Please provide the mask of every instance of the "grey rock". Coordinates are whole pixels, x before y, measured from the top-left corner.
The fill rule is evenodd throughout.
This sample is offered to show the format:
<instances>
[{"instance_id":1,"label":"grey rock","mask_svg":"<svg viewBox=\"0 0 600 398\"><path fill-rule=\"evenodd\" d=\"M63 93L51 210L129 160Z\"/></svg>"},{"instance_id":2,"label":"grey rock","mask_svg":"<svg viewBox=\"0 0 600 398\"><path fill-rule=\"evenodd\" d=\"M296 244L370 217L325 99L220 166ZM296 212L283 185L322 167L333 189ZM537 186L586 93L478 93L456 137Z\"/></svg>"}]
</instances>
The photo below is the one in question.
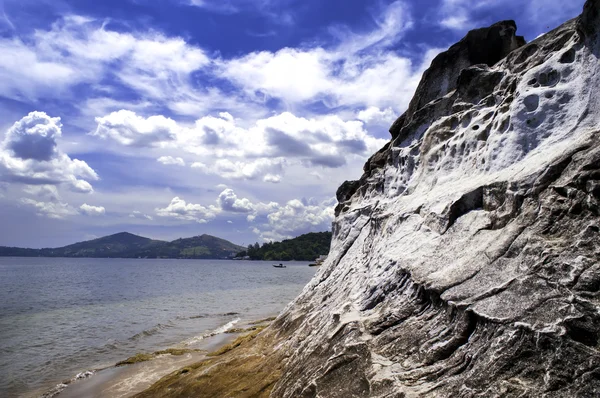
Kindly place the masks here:
<instances>
[{"instance_id":1,"label":"grey rock","mask_svg":"<svg viewBox=\"0 0 600 398\"><path fill-rule=\"evenodd\" d=\"M496 52L465 54L465 40L437 61L425 74L409 110L400 120L401 131L365 165L365 173L358 182L345 183L338 192L341 205L333 227L334 238L328 259L302 293L273 324L278 351L285 359L283 372L271 395L280 397L600 397L600 119L599 0L589 0L582 16L525 45L514 34L514 23L500 23L510 40L495 42ZM490 36L477 31L470 39L482 46Z\"/></svg>"},{"instance_id":2,"label":"grey rock","mask_svg":"<svg viewBox=\"0 0 600 398\"><path fill-rule=\"evenodd\" d=\"M360 187L360 181L345 181L338 189L336 192L336 197L338 201L338 204L335 210L335 216L339 215L343 211L344 203L351 199L352 197Z\"/></svg>"},{"instance_id":3,"label":"grey rock","mask_svg":"<svg viewBox=\"0 0 600 398\"><path fill-rule=\"evenodd\" d=\"M429 69L425 72L406 113L397 120L390 129L391 136L396 139L403 128L410 120L413 114L430 102L444 96L456 88L459 76L463 70L470 66L480 64L492 66L506 57L509 53L525 44L525 38L516 35L517 26L514 21L501 21L487 28L478 29L471 31L459 42L451 47L447 51L440 54L434 59Z\"/></svg>"}]
</instances>

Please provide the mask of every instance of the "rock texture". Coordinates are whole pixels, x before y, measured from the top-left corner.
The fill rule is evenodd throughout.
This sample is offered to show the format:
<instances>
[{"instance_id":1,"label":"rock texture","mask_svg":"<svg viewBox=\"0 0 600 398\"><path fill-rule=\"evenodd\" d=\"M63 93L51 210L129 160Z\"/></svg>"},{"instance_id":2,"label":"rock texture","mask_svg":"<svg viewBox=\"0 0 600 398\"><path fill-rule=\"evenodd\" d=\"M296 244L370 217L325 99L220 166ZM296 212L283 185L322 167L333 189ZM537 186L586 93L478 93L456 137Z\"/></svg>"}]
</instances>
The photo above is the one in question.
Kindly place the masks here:
<instances>
[{"instance_id":1,"label":"rock texture","mask_svg":"<svg viewBox=\"0 0 600 398\"><path fill-rule=\"evenodd\" d=\"M600 0L588 0L583 15L526 45L511 21L473 32L434 60L407 112L391 128L393 140L367 163L362 179L341 186L331 254L314 279L265 334L277 344L274 353L283 359L283 371L270 396L281 397L600 397L600 120Z\"/></svg>"}]
</instances>

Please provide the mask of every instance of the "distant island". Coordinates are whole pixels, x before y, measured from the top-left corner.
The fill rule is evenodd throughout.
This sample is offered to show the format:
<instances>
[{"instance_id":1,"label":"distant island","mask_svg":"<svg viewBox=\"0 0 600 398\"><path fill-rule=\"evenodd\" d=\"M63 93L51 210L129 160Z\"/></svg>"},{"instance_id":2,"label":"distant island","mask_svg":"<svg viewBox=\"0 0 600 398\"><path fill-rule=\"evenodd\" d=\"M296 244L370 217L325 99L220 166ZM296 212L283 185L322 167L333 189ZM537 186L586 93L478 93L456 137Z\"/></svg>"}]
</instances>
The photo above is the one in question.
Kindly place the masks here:
<instances>
[{"instance_id":1,"label":"distant island","mask_svg":"<svg viewBox=\"0 0 600 398\"><path fill-rule=\"evenodd\" d=\"M244 248L229 241L208 235L204 235L183 239L178 239L171 242L151 239L125 232L123 232L100 238L77 243L59 248L29 249L9 247L0 247L0 256L31 257L78 257L105 258L109 257L118 258L172 258L195 259L209 259L232 258L238 252Z\"/></svg>"},{"instance_id":2,"label":"distant island","mask_svg":"<svg viewBox=\"0 0 600 398\"><path fill-rule=\"evenodd\" d=\"M253 260L274 261L287 261L291 260L304 261L313 261L321 255L325 255L329 253L332 236L332 232L321 232L317 233L308 233L295 238L278 242L272 242L264 243L262 246L258 243L251 245L244 251L237 253L236 258L245 258Z\"/></svg>"},{"instance_id":3,"label":"distant island","mask_svg":"<svg viewBox=\"0 0 600 398\"><path fill-rule=\"evenodd\" d=\"M331 232L305 234L297 238L280 242L266 243L261 246L257 243L246 248L223 239L206 234L189 238L181 238L170 242L152 239L125 232L115 234L58 248L49 248L37 249L10 247L0 247L0 257L64 257L87 258L154 258L177 259L228 259L236 257L257 260L274 260L285 261L289 260L312 261L321 254L328 254L331 237Z\"/></svg>"}]
</instances>

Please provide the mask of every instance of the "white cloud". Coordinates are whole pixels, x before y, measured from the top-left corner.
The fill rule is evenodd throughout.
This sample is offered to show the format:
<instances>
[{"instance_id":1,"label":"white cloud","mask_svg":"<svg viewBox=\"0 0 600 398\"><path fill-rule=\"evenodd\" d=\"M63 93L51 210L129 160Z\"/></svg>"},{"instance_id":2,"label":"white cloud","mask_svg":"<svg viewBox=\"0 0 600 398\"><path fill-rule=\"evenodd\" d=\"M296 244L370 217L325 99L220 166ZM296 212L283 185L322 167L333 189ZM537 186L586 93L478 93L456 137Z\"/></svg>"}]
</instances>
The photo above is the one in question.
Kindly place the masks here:
<instances>
[{"instance_id":1,"label":"white cloud","mask_svg":"<svg viewBox=\"0 0 600 398\"><path fill-rule=\"evenodd\" d=\"M278 240L293 237L311 231L321 231L330 229L334 216L334 207L337 202L335 197L321 202L314 199L304 200L293 199L282 205L276 202L265 203L261 202L253 202L246 198L239 198L233 189L228 188L220 193L216 201L218 206L211 205L207 206L188 203L178 197L174 198L169 206L164 209L156 209L158 215L162 217L169 217L185 221L192 221L204 223L223 214L238 213L247 214L247 221L255 224L254 230L264 240Z\"/></svg>"},{"instance_id":2,"label":"white cloud","mask_svg":"<svg viewBox=\"0 0 600 398\"><path fill-rule=\"evenodd\" d=\"M291 105L320 102L330 108L347 107L367 107L392 108L399 112L407 106L423 72L421 65L413 65L410 59L398 55L391 47L402 38L404 33L413 27L407 4L401 1L396 1L385 8L374 18L377 28L369 32L357 34L344 27L330 28L331 32L340 42L331 48L317 46L302 48L284 48L275 52L265 51L251 53L235 59L215 61L218 75L233 82L250 98L262 103L269 98L278 98Z\"/></svg>"},{"instance_id":3,"label":"white cloud","mask_svg":"<svg viewBox=\"0 0 600 398\"><path fill-rule=\"evenodd\" d=\"M132 103L132 108L145 109L156 103L180 114L195 115L218 110L228 110L244 116L255 115L261 117L268 112L264 101L269 97L278 98L291 105L320 102L329 107L360 106L393 107L397 112L406 106L422 72L406 58L398 56L393 47L413 25L406 2L396 1L381 9L373 18L375 29L358 33L340 26L331 28L330 32L338 43L331 46L310 46L298 49L284 48L276 52L254 52L232 60L208 55L204 50L180 37L169 37L155 31L124 31L111 28L111 21L77 16L67 16L55 22L48 31L39 30L30 36L0 39L0 49L4 55L0 62L0 77L6 84L0 87L0 94L12 98L38 99L45 97L62 97L78 84L92 84L96 92L103 91L108 94L121 90L123 85L135 91L139 98ZM113 109L120 104L118 99L100 97L83 100L79 105L86 115ZM283 20L281 6L270 1L235 2L235 7L260 9L276 21ZM229 79L239 90L223 92L216 84L196 79L198 70L211 77ZM197 6L230 8L234 2L197 1ZM125 139L129 145L135 145L131 137Z\"/></svg>"},{"instance_id":4,"label":"white cloud","mask_svg":"<svg viewBox=\"0 0 600 398\"><path fill-rule=\"evenodd\" d=\"M75 192L89 193L94 190L88 180L98 180L99 178L95 171L85 162L77 159L72 159L58 148L57 139L62 135L60 118L52 118L43 112L32 112L14 124L7 132L4 140L0 146L0 179L10 182L14 182L32 185L65 185Z\"/></svg>"},{"instance_id":5,"label":"white cloud","mask_svg":"<svg viewBox=\"0 0 600 398\"><path fill-rule=\"evenodd\" d=\"M357 119L363 121L368 124L392 124L399 115L391 108L389 108L382 110L376 107L369 107L358 112Z\"/></svg>"},{"instance_id":6,"label":"white cloud","mask_svg":"<svg viewBox=\"0 0 600 398\"><path fill-rule=\"evenodd\" d=\"M237 125L235 120L229 113L222 113L217 117L208 116L197 120L193 126L184 126L161 116L143 118L132 112L123 110L98 119L100 125L94 134L126 146L143 146L169 149L186 152L202 157L202 161L193 162L191 167L207 174L213 174L229 179L261 180L274 183L280 182L286 168L292 165L303 165L308 168L314 167L337 168L344 166L350 158L364 159L385 144L388 140L374 138L366 131L364 122L357 120L344 120L335 115L309 118L302 118L287 112L257 121L249 127L243 128ZM379 111L378 117L392 113L390 111ZM365 114L373 119L375 114L371 111ZM170 157L163 157L164 162L171 161Z\"/></svg>"},{"instance_id":7,"label":"white cloud","mask_svg":"<svg viewBox=\"0 0 600 398\"><path fill-rule=\"evenodd\" d=\"M45 216L49 218L58 219L62 219L66 217L78 214L77 210L68 204L60 202L42 202L27 198L22 198L21 203L27 206L33 207L38 215Z\"/></svg>"},{"instance_id":8,"label":"white cloud","mask_svg":"<svg viewBox=\"0 0 600 398\"><path fill-rule=\"evenodd\" d=\"M274 183L280 183L281 181L281 175L267 174L263 177L263 181L265 182Z\"/></svg>"},{"instance_id":9,"label":"white cloud","mask_svg":"<svg viewBox=\"0 0 600 398\"><path fill-rule=\"evenodd\" d=\"M225 189L218 197L217 201L222 211L232 212L237 213L249 213L254 211L254 207L252 203L246 198L239 199L232 189Z\"/></svg>"},{"instance_id":10,"label":"white cloud","mask_svg":"<svg viewBox=\"0 0 600 398\"><path fill-rule=\"evenodd\" d=\"M213 206L205 207L198 204L186 203L186 201L176 196L166 208L159 208L155 209L156 213L159 217L168 217L186 221L194 221L200 223L207 223L209 219L214 219L219 210Z\"/></svg>"},{"instance_id":11,"label":"white cloud","mask_svg":"<svg viewBox=\"0 0 600 398\"><path fill-rule=\"evenodd\" d=\"M166 165L170 165L185 166L185 162L181 157L163 156L162 156L157 159L158 162L163 164Z\"/></svg>"},{"instance_id":12,"label":"white cloud","mask_svg":"<svg viewBox=\"0 0 600 398\"><path fill-rule=\"evenodd\" d=\"M329 230L334 217L334 207L337 202L334 198L319 203L313 200L304 202L296 199L289 201L283 206L279 206L267 214L268 224L259 228L261 237L266 240L278 240L295 237L302 233L310 231L318 231Z\"/></svg>"},{"instance_id":13,"label":"white cloud","mask_svg":"<svg viewBox=\"0 0 600 398\"><path fill-rule=\"evenodd\" d=\"M133 211L133 212L129 214L129 218L142 219L148 220L151 221L153 220L153 217L143 213L139 211Z\"/></svg>"},{"instance_id":14,"label":"white cloud","mask_svg":"<svg viewBox=\"0 0 600 398\"><path fill-rule=\"evenodd\" d=\"M105 214L105 208L101 206L94 206L84 203L84 204L80 206L80 212L85 215L90 216L100 216Z\"/></svg>"},{"instance_id":15,"label":"white cloud","mask_svg":"<svg viewBox=\"0 0 600 398\"><path fill-rule=\"evenodd\" d=\"M409 59L399 56L392 52L379 51L353 54L340 50L328 51L322 48L306 49L307 50L285 48L274 53L266 51L248 54L244 57L223 62L221 66L221 77L228 79L244 90L247 96L261 102L268 98L279 98L289 104L299 104L321 102L330 108L360 106L364 107L375 106L382 108L392 107L398 111L407 106L421 77L422 69L416 68Z\"/></svg>"},{"instance_id":16,"label":"white cloud","mask_svg":"<svg viewBox=\"0 0 600 398\"><path fill-rule=\"evenodd\" d=\"M328 80L330 56L324 49L319 48L307 51L285 48L275 53L265 51L256 53L252 53L241 58L223 62L222 68L222 76L236 83L246 90L249 95L268 95L272 97L282 98L289 102L301 102L311 99L332 87L332 82Z\"/></svg>"},{"instance_id":17,"label":"white cloud","mask_svg":"<svg viewBox=\"0 0 600 398\"><path fill-rule=\"evenodd\" d=\"M15 99L34 99L46 95L60 95L68 87L86 80L85 74L70 65L55 61L50 57L45 57L19 39L14 38L0 40L0 52L5 55L0 58L0 78L3 83L0 87L0 95Z\"/></svg>"},{"instance_id":18,"label":"white cloud","mask_svg":"<svg viewBox=\"0 0 600 398\"><path fill-rule=\"evenodd\" d=\"M174 120L165 117L161 115L144 118L131 111L123 110L112 113L104 117L97 117L96 122L98 125L96 131L91 134L104 139L111 139L125 146L145 147L156 146L175 140L178 128L177 124Z\"/></svg>"},{"instance_id":19,"label":"white cloud","mask_svg":"<svg viewBox=\"0 0 600 398\"><path fill-rule=\"evenodd\" d=\"M466 12L460 12L455 15L451 15L444 18L440 21L440 25L446 28L453 30L465 31L471 29L474 24L474 22L470 20Z\"/></svg>"},{"instance_id":20,"label":"white cloud","mask_svg":"<svg viewBox=\"0 0 600 398\"><path fill-rule=\"evenodd\" d=\"M139 92L148 98L167 103L192 99L196 96L190 90L190 74L208 65L210 60L201 49L191 45L180 37L168 37L155 32L122 32L109 29L106 22L78 16L70 16L57 21L49 31L37 31L30 37L0 39L0 50L4 56L0 60L0 77L4 83L0 88L0 95L17 99L27 98L31 100L46 96L60 96L79 83L100 83L106 76L113 75L123 84Z\"/></svg>"}]
</instances>

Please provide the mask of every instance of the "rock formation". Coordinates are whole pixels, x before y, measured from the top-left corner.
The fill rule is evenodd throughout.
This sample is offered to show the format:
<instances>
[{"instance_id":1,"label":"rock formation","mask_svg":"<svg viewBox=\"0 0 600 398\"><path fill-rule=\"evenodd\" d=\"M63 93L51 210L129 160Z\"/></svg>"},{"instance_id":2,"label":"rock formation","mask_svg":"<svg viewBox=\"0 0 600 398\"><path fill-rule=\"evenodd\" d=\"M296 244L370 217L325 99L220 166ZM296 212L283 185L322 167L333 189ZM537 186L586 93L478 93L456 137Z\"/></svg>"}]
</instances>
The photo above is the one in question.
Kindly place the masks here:
<instances>
[{"instance_id":1,"label":"rock formation","mask_svg":"<svg viewBox=\"0 0 600 398\"><path fill-rule=\"evenodd\" d=\"M241 365L239 355L204 366L248 378L246 389L217 389L208 369L166 379L160 392L183 396L188 392L201 394L208 385L214 396L335 397L600 397L600 62L600 0L588 0L582 15L528 44L516 35L514 22L503 22L472 33L433 61L406 113L391 127L392 141L370 159L360 180L346 183L339 189L332 247L327 261L297 299L244 352Z\"/></svg>"},{"instance_id":2,"label":"rock formation","mask_svg":"<svg viewBox=\"0 0 600 398\"><path fill-rule=\"evenodd\" d=\"M600 14L600 0L589 0L582 16L527 44L516 35L514 22L504 22L473 32L433 61L406 113L391 127L392 141L365 164L365 175L357 182L346 182L339 191L333 243L329 259L299 298L286 309L272 330L281 341L277 349L285 354L283 373L270 396L284 397L600 397L600 222Z\"/></svg>"}]
</instances>

